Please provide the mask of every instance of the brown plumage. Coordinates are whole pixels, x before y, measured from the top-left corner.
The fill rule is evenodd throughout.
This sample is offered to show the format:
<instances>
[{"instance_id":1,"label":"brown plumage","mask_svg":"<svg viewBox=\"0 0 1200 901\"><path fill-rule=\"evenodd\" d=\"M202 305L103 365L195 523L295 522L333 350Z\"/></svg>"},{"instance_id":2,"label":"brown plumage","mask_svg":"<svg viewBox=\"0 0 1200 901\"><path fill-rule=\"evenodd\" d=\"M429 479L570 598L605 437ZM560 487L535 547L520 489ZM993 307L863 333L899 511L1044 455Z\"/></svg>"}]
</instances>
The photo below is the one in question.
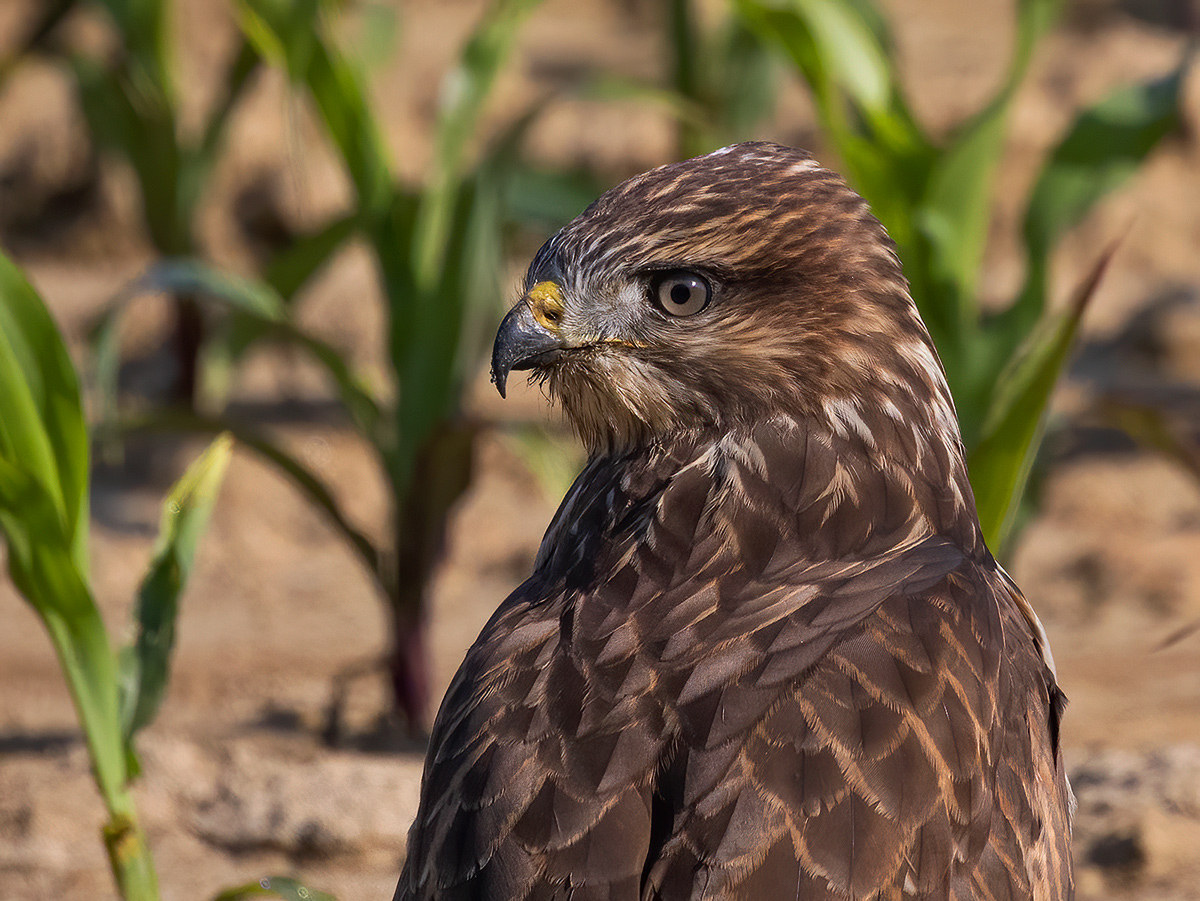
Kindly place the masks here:
<instances>
[{"instance_id":1,"label":"brown plumage","mask_svg":"<svg viewBox=\"0 0 1200 901\"><path fill-rule=\"evenodd\" d=\"M841 179L798 151L768 144L745 144L643 174L605 194L543 247L529 269L525 296L500 326L492 369L502 393L509 369L533 369L576 426L592 455L548 530L531 577L503 602L465 658L437 717L397 899L1059 899L1071 896L1069 798L1056 736L1062 701L1037 617L982 542L947 384L884 230Z\"/></svg>"}]
</instances>

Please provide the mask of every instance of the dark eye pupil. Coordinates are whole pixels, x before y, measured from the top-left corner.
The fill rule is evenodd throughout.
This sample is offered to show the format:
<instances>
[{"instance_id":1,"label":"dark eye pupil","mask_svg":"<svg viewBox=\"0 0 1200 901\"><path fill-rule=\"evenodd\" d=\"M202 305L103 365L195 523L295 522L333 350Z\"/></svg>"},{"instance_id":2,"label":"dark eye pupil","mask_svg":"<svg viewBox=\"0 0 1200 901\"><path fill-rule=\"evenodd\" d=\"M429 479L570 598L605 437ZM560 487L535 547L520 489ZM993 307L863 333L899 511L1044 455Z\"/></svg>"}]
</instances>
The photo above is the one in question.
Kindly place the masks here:
<instances>
[{"instance_id":1,"label":"dark eye pupil","mask_svg":"<svg viewBox=\"0 0 1200 901\"><path fill-rule=\"evenodd\" d=\"M700 276L690 272L679 270L667 273L649 284L652 299L659 309L673 317L685 317L694 315L706 307L711 294L709 284Z\"/></svg>"}]
</instances>

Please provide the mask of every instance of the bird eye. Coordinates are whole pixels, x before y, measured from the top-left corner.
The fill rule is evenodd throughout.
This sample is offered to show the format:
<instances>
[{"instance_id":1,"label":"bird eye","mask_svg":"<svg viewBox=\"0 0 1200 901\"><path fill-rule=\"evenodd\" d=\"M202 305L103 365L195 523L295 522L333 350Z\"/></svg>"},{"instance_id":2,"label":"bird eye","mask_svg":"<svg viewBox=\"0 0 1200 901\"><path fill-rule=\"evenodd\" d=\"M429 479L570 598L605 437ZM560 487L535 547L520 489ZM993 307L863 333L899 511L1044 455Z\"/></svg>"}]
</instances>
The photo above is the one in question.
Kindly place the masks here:
<instances>
[{"instance_id":1,"label":"bird eye","mask_svg":"<svg viewBox=\"0 0 1200 901\"><path fill-rule=\"evenodd\" d=\"M677 271L664 274L656 280L654 294L658 304L667 314L676 317L682 317L694 315L706 307L711 297L711 288L707 281L694 273L685 271Z\"/></svg>"}]
</instances>

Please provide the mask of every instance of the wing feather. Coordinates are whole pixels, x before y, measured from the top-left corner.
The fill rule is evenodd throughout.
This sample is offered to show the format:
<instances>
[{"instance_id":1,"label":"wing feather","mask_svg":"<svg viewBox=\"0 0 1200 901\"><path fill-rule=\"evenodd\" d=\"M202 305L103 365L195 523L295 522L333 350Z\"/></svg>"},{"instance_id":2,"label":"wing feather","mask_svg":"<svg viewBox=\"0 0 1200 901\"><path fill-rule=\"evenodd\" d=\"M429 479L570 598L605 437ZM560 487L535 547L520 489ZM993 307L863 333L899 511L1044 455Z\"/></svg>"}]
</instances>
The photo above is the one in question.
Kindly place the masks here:
<instances>
[{"instance_id":1,"label":"wing feather","mask_svg":"<svg viewBox=\"0 0 1200 901\"><path fill-rule=\"evenodd\" d=\"M588 467L552 525L536 573L501 606L473 646L443 703L430 741L433 748L397 898L765 898L1028 897L1066 858L1063 846L1042 851L1035 823L1052 814L1065 784L1053 749L1030 722L1049 723L1054 683L1006 582L987 556L898 520L891 532L853 533L832 556L777 520L770 541L762 536L770 502L794 506L796 497L760 497L748 526L738 492L763 480L777 448L722 461L668 455ZM1040 708L1013 671L1037 673L1045 699ZM1023 774L1034 769L1045 783L1043 795L1030 796ZM815 494L806 478L785 479L797 497ZM828 456L809 445L805 458L810 465ZM1044 898L1065 898L1069 883L1057 875L1059 891ZM748 542L771 552L747 556Z\"/></svg>"}]
</instances>

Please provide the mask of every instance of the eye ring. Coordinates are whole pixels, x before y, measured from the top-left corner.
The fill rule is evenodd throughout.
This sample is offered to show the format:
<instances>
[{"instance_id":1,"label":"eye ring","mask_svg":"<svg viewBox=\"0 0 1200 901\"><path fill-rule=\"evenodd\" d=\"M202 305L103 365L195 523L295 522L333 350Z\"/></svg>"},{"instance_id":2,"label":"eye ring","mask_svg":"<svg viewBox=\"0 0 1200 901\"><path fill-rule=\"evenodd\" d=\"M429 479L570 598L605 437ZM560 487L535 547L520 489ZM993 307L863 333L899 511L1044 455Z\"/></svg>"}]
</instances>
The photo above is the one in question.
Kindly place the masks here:
<instances>
[{"instance_id":1,"label":"eye ring","mask_svg":"<svg viewBox=\"0 0 1200 901\"><path fill-rule=\"evenodd\" d=\"M688 270L673 270L658 275L652 283L652 298L658 307L670 317L679 318L695 315L706 308L712 298L712 290L708 281L696 273Z\"/></svg>"}]
</instances>

